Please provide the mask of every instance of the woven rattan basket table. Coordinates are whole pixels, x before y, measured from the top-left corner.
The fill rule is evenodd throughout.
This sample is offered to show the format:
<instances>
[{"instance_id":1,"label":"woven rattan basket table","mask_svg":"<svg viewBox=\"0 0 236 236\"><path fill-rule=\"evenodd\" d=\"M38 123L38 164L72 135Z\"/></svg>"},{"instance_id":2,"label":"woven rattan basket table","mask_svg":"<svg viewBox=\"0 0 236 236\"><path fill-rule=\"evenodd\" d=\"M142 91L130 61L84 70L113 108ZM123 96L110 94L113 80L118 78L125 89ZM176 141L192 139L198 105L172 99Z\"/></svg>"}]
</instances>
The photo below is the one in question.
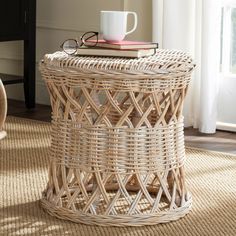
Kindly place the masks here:
<instances>
[{"instance_id":1,"label":"woven rattan basket table","mask_svg":"<svg viewBox=\"0 0 236 236\"><path fill-rule=\"evenodd\" d=\"M194 66L191 58L183 52L168 50L157 50L156 55L139 59L134 59L99 57L77 57L69 56L61 52L45 55L40 65L40 70L49 90L52 108L52 123L50 157L49 180L41 202L44 209L51 215L78 223L121 226L136 226L157 224L179 219L189 212L192 200L185 183L185 174L184 170L185 156L182 109L183 103Z\"/></svg>"}]
</instances>

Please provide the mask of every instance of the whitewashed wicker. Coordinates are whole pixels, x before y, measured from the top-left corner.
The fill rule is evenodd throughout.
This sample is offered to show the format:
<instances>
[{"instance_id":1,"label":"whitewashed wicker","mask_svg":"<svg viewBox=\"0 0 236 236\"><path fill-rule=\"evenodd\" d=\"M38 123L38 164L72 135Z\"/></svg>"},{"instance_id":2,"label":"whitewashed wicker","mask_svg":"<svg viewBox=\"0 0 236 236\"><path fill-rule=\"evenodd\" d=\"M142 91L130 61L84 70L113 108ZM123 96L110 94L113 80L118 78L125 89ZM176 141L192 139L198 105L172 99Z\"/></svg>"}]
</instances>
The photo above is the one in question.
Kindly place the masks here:
<instances>
[{"instance_id":1,"label":"whitewashed wicker","mask_svg":"<svg viewBox=\"0 0 236 236\"><path fill-rule=\"evenodd\" d=\"M186 188L184 169L185 156L182 112L183 102L194 65L191 58L182 52L167 50L157 50L156 55L150 57L138 59L111 58L105 57L78 57L68 56L62 52L46 55L40 65L40 70L49 90L52 108L52 138L50 156L49 181L41 201L43 208L52 215L75 222L89 224L123 226L137 226L163 223L178 219L188 213L191 207L192 199Z\"/></svg>"}]
</instances>

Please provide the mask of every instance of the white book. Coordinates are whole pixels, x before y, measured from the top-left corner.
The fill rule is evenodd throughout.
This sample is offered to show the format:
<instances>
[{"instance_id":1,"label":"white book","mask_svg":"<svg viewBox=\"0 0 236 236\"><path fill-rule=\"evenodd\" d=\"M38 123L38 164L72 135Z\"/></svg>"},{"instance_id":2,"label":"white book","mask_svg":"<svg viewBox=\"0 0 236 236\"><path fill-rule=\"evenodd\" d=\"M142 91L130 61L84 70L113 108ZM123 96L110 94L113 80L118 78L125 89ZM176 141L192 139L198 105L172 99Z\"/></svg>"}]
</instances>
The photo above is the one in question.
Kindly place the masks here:
<instances>
[{"instance_id":1,"label":"white book","mask_svg":"<svg viewBox=\"0 0 236 236\"><path fill-rule=\"evenodd\" d=\"M149 56L154 55L156 51L155 49L146 49L128 50L123 50L107 49L95 47L92 47L88 48L81 48L77 49L77 51L76 55L79 56L103 56L120 57L137 58Z\"/></svg>"}]
</instances>

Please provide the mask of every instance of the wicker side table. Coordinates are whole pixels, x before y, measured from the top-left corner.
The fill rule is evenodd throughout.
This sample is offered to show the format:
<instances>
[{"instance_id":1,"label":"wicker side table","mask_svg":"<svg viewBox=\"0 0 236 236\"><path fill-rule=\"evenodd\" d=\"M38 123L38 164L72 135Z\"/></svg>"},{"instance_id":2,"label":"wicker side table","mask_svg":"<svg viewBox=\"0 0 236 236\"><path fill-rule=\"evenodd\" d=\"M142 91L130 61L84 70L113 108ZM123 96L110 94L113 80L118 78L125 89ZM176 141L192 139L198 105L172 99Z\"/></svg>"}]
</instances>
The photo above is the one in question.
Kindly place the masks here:
<instances>
[{"instance_id":1,"label":"wicker side table","mask_svg":"<svg viewBox=\"0 0 236 236\"><path fill-rule=\"evenodd\" d=\"M49 90L52 108L52 138L50 156L49 180L41 202L44 209L50 214L62 219L66 219L75 222L89 224L123 226L136 226L163 223L178 219L188 213L191 207L191 196L186 189L184 169L185 155L182 112L183 102L194 65L190 57L180 51L158 50L156 55L147 58L135 59L95 57L71 57L61 52L45 55L44 59L40 65L40 70Z\"/></svg>"}]
</instances>

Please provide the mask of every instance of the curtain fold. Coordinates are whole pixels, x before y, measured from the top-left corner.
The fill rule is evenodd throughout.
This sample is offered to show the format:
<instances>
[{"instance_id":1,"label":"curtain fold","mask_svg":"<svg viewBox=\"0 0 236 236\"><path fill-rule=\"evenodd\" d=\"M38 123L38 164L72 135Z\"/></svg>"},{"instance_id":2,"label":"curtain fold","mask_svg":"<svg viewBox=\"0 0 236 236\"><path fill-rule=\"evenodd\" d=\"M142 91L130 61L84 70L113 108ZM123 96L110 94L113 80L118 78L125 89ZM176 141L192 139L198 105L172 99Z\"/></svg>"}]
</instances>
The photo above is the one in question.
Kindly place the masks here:
<instances>
[{"instance_id":1,"label":"curtain fold","mask_svg":"<svg viewBox=\"0 0 236 236\"><path fill-rule=\"evenodd\" d=\"M163 48L182 50L192 55L197 65L196 69L193 76L185 102L184 106L185 126L192 126L195 128L199 128L200 132L207 133L214 133L216 129L217 101L219 74L220 50L220 36L221 14L221 0L153 0L153 39L159 39L162 43ZM162 17L157 17L159 15Z\"/></svg>"}]
</instances>

